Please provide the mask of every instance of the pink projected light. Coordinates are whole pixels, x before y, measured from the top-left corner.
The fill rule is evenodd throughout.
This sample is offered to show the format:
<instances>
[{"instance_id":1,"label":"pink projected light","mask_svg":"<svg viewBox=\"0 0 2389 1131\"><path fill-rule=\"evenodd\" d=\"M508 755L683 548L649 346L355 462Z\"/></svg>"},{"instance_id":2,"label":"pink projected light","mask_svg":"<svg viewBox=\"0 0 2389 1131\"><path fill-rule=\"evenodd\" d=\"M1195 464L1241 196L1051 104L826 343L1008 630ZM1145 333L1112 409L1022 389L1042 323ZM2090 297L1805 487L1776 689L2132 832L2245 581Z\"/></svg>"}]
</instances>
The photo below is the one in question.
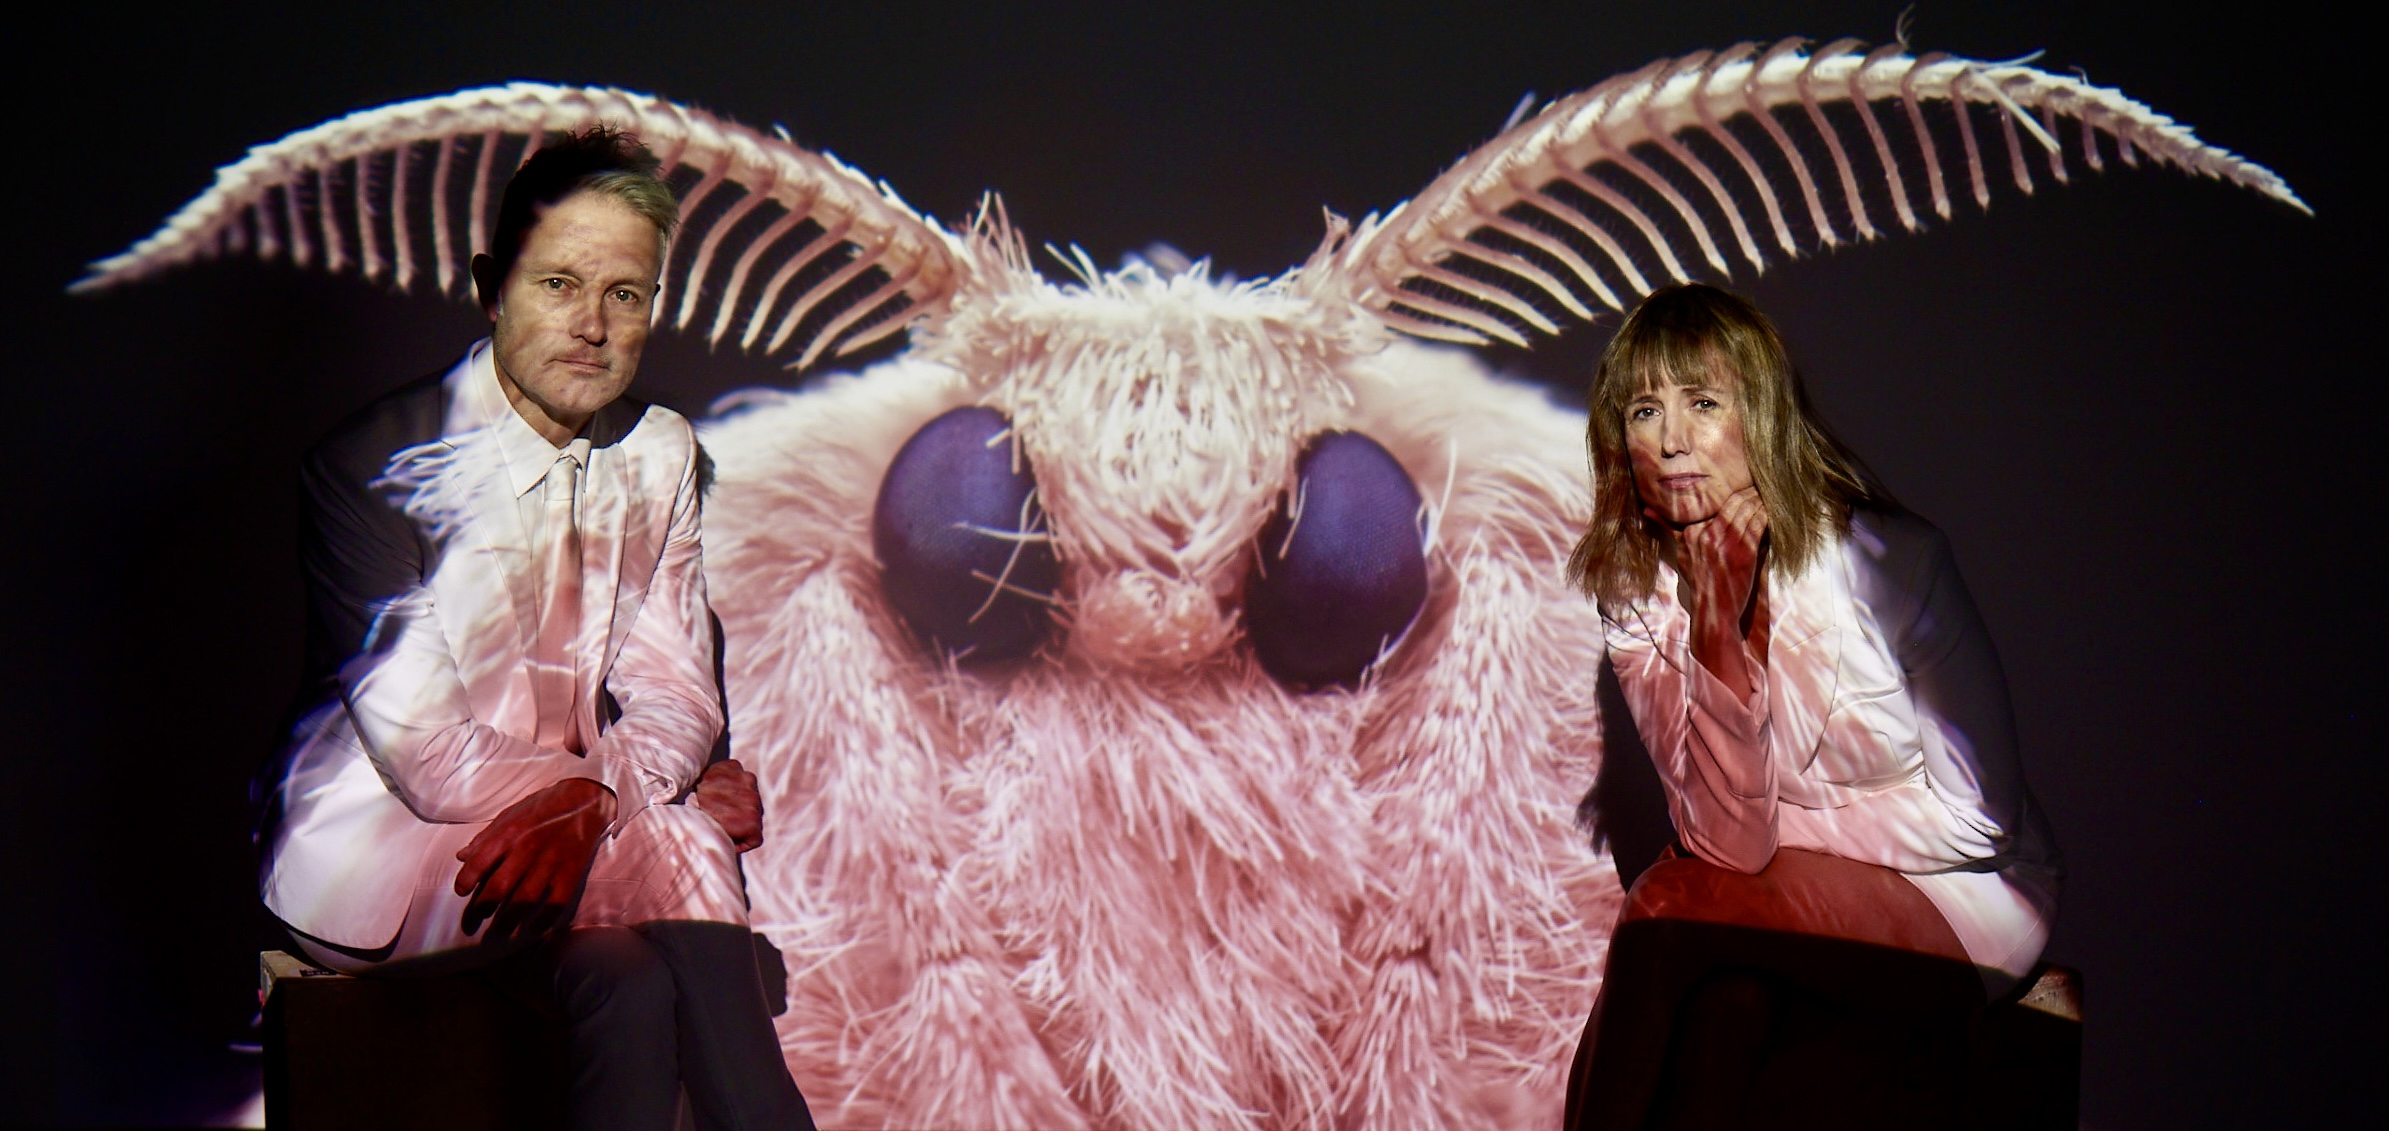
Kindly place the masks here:
<instances>
[{"instance_id":1,"label":"pink projected light","mask_svg":"<svg viewBox=\"0 0 2389 1131\"><path fill-rule=\"evenodd\" d=\"M717 473L704 513L708 589L726 635L730 735L766 795L767 842L746 859L754 921L788 960L790 1007L778 1024L791 1069L826 1125L1263 1128L1553 1125L1621 895L1614 867L1574 823L1601 756L1599 616L1562 578L1569 545L1588 519L1582 418L1441 343L1525 342L1668 283L1953 216L1953 202L2085 163L2156 161L2305 207L2279 179L2115 92L2024 66L1789 42L1667 59L1548 104L1460 161L1411 202L1353 224L1334 216L1310 261L1276 279L1228 284L1162 253L1107 274L1076 253L1064 284L1045 280L994 199L961 231L939 226L831 157L660 99L613 90L515 84L367 110L257 149L146 242L96 266L81 288L105 287L218 253L252 253L459 293L503 172L541 132L603 120L637 133L687 187L658 319L805 366L908 330L910 351L863 373L730 398L700 431Z\"/></svg>"}]
</instances>

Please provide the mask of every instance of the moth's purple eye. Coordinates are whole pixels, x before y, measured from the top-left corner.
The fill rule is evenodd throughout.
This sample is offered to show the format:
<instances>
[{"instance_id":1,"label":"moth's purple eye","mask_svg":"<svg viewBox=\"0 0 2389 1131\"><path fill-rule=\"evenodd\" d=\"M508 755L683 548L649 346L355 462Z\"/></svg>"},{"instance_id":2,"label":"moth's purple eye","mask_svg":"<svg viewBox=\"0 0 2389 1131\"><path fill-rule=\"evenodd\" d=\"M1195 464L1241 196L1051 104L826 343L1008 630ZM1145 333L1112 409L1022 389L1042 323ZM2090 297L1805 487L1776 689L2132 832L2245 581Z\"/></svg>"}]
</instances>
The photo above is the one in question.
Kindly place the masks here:
<instances>
[{"instance_id":1,"label":"moth's purple eye","mask_svg":"<svg viewBox=\"0 0 2389 1131\"><path fill-rule=\"evenodd\" d=\"M1364 434L1336 431L1313 437L1297 461L1297 497L1286 501L1260 534L1255 569L1246 589L1245 616L1248 636L1264 669L1281 682L1303 688L1352 684L1410 624L1426 599L1427 575L1421 528L1421 497L1405 470L1386 449Z\"/></svg>"},{"instance_id":2,"label":"moth's purple eye","mask_svg":"<svg viewBox=\"0 0 2389 1131\"><path fill-rule=\"evenodd\" d=\"M888 601L912 629L944 652L974 663L1007 659L1031 653L1054 629L1048 610L1061 570L1047 535L1034 479L1024 465L1015 470L1007 417L987 407L954 408L922 426L894 457L883 478L873 512L873 543Z\"/></svg>"}]
</instances>

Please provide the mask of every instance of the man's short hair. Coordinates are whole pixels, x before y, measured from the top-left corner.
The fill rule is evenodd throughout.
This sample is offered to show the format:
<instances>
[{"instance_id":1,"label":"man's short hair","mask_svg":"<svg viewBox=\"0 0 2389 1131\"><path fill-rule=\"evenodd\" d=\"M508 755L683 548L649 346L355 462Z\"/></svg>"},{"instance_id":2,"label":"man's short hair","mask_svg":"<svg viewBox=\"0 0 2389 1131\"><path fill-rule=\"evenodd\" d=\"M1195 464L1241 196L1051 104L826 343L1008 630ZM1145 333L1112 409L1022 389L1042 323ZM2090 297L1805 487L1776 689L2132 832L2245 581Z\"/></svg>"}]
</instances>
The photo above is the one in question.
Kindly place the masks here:
<instances>
[{"instance_id":1,"label":"man's short hair","mask_svg":"<svg viewBox=\"0 0 2389 1131\"><path fill-rule=\"evenodd\" d=\"M528 231L536 223L539 210L584 190L618 198L657 228L660 252L677 226L678 205L669 186L659 177L660 161L633 135L601 123L579 133L556 133L514 173L504 192L489 253L496 264L495 280L504 281Z\"/></svg>"}]
</instances>

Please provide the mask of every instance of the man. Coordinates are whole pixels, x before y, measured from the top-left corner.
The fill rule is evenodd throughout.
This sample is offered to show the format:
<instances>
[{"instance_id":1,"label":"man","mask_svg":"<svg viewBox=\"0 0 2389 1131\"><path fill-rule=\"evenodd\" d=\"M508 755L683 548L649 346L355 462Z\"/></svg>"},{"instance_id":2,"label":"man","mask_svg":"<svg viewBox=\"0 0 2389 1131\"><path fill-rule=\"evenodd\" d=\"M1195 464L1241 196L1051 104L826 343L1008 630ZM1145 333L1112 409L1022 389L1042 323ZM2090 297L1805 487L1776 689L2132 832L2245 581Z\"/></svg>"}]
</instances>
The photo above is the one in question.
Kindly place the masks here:
<instances>
[{"instance_id":1,"label":"man","mask_svg":"<svg viewBox=\"0 0 2389 1131\"><path fill-rule=\"evenodd\" d=\"M262 897L313 960L337 970L394 974L442 973L537 950L572 1028L573 1126L670 1127L682 1085L709 1127L811 1127L772 1034L748 935L736 854L760 841L760 805L752 777L731 761L704 768L722 724L699 551L699 454L684 418L622 397L640 362L677 207L650 154L632 138L598 127L543 147L508 183L490 251L473 259L474 285L494 332L446 374L403 388L347 421L308 458L304 471L313 699L269 793L263 830Z\"/></svg>"}]
</instances>

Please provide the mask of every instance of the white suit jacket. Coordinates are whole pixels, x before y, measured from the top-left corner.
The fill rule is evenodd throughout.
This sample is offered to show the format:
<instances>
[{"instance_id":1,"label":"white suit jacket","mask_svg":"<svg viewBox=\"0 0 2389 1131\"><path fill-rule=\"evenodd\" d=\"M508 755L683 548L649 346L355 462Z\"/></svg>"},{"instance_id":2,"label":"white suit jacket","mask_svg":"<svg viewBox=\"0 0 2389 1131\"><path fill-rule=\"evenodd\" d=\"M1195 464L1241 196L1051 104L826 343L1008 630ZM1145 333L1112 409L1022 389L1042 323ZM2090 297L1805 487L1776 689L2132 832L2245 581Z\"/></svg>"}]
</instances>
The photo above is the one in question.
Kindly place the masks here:
<instances>
[{"instance_id":1,"label":"white suit jacket","mask_svg":"<svg viewBox=\"0 0 2389 1131\"><path fill-rule=\"evenodd\" d=\"M2062 867L2055 841L2024 780L2007 692L1999 662L1940 531L1913 514L1860 511L1847 532L1787 583L1770 576L1771 634L1760 687L1743 701L1691 657L1689 615L1677 599L1677 574L1662 564L1653 597L1626 609L1605 612L1610 656L1635 722L1659 772L1682 844L1709 862L1750 874L1764 868L1779 846L1811 849L1903 872L1938 908L1995 991L2032 968L2047 937Z\"/></svg>"},{"instance_id":2,"label":"white suit jacket","mask_svg":"<svg viewBox=\"0 0 2389 1131\"><path fill-rule=\"evenodd\" d=\"M563 778L587 777L608 785L618 797L617 829L646 805L675 799L696 779L723 725L699 549L698 454L690 425L671 410L621 400L593 417L579 504L583 575L575 699L583 734L597 735L584 756L534 744L539 722L527 659L537 630L536 577L517 495L505 472L497 429L519 423L497 384L486 340L443 376L406 387L351 418L307 458L303 480L313 694L282 757L263 779L261 896L276 916L304 933L347 947L378 948L395 937L420 875L454 863L424 859L437 825L486 822L512 803Z\"/></svg>"}]
</instances>

